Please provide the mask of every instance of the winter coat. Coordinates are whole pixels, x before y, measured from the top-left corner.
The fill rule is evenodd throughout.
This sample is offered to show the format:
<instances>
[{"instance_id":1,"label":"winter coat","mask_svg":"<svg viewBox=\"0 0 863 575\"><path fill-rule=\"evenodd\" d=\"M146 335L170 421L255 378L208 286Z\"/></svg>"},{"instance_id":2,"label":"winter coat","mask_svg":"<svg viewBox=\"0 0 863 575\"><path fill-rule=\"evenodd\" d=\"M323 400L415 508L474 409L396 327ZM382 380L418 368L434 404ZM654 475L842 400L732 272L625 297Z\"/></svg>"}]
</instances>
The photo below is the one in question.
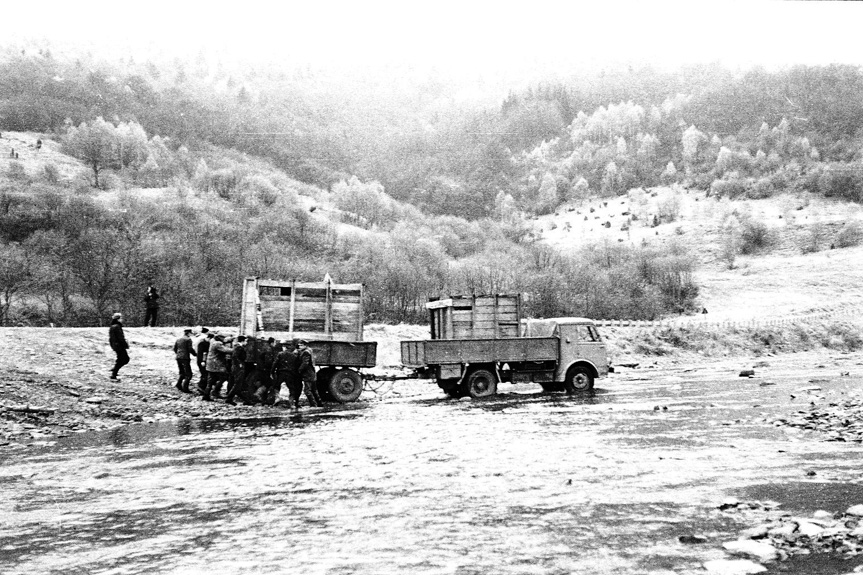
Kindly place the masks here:
<instances>
[{"instance_id":1,"label":"winter coat","mask_svg":"<svg viewBox=\"0 0 863 575\"><path fill-rule=\"evenodd\" d=\"M275 359L273 367L273 372L284 372L295 378L299 376L299 358L295 351L285 349L278 353Z\"/></svg>"},{"instance_id":2,"label":"winter coat","mask_svg":"<svg viewBox=\"0 0 863 575\"><path fill-rule=\"evenodd\" d=\"M196 355L192 345L192 341L190 337L185 335L177 339L174 345L174 352L177 360L190 360L192 355Z\"/></svg>"},{"instance_id":3,"label":"winter coat","mask_svg":"<svg viewBox=\"0 0 863 575\"><path fill-rule=\"evenodd\" d=\"M129 349L129 346L125 338L121 321L117 320L113 320L109 328L109 344L114 351Z\"/></svg>"},{"instance_id":4,"label":"winter coat","mask_svg":"<svg viewBox=\"0 0 863 575\"><path fill-rule=\"evenodd\" d=\"M222 342L215 340L211 344L208 352L206 364L206 370L210 372L227 373L226 355L230 348Z\"/></svg>"},{"instance_id":5,"label":"winter coat","mask_svg":"<svg viewBox=\"0 0 863 575\"><path fill-rule=\"evenodd\" d=\"M231 371L234 376L243 377L246 359L246 350L245 346L239 345L234 348L231 363Z\"/></svg>"},{"instance_id":6,"label":"winter coat","mask_svg":"<svg viewBox=\"0 0 863 575\"><path fill-rule=\"evenodd\" d=\"M314 360L312 352L307 346L298 350L300 362L299 371L303 381L313 382L316 381L316 376Z\"/></svg>"}]
</instances>

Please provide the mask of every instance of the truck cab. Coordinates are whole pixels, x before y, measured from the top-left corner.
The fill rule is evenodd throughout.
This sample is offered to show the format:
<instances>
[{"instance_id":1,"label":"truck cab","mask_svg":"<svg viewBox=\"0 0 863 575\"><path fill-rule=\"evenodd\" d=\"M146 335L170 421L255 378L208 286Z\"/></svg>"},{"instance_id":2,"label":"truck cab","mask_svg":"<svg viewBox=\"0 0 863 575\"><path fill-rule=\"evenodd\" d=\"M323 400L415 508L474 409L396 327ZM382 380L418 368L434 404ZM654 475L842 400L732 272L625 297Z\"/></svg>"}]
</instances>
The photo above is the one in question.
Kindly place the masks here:
<instances>
[{"instance_id":1,"label":"truck cab","mask_svg":"<svg viewBox=\"0 0 863 575\"><path fill-rule=\"evenodd\" d=\"M558 357L554 370L553 382L543 383L543 388L549 391L567 390L582 391L592 389L595 378L604 377L612 370L606 347L593 321L587 318L566 317L558 318L522 320L521 337L552 337L558 339Z\"/></svg>"}]
</instances>

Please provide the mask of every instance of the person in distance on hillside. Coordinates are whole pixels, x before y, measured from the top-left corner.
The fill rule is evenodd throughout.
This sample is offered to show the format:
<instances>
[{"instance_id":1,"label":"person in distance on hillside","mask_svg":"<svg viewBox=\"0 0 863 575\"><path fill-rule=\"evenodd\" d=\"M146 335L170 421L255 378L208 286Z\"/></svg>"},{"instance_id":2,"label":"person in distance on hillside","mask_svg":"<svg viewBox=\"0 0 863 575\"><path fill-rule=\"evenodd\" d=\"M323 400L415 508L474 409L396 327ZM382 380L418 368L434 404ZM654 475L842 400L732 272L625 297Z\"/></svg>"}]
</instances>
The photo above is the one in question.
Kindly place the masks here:
<instances>
[{"instance_id":1,"label":"person in distance on hillside","mask_svg":"<svg viewBox=\"0 0 863 575\"><path fill-rule=\"evenodd\" d=\"M190 393L189 386L192 377L191 362L191 356L197 356L192 344L191 337L192 328L186 328L182 336L175 341L174 348L175 357L177 361L179 372L179 377L175 387L185 393Z\"/></svg>"},{"instance_id":2,"label":"person in distance on hillside","mask_svg":"<svg viewBox=\"0 0 863 575\"><path fill-rule=\"evenodd\" d=\"M197 385L200 392L203 393L206 388L207 375L206 366L207 353L210 345L210 341L213 336L206 327L202 327L201 332L201 336L196 345L196 351L197 365L201 376Z\"/></svg>"},{"instance_id":3,"label":"person in distance on hillside","mask_svg":"<svg viewBox=\"0 0 863 575\"><path fill-rule=\"evenodd\" d=\"M155 327L157 319L159 307L159 303L158 301L160 297L156 289L151 282L144 297L145 307L145 317L144 326Z\"/></svg>"},{"instance_id":4,"label":"person in distance on hillside","mask_svg":"<svg viewBox=\"0 0 863 575\"><path fill-rule=\"evenodd\" d=\"M124 335L122 321L122 314L116 312L112 317L112 321L109 330L109 343L116 356L116 361L111 373L110 379L117 380L119 370L130 361L127 351L129 347Z\"/></svg>"}]
</instances>

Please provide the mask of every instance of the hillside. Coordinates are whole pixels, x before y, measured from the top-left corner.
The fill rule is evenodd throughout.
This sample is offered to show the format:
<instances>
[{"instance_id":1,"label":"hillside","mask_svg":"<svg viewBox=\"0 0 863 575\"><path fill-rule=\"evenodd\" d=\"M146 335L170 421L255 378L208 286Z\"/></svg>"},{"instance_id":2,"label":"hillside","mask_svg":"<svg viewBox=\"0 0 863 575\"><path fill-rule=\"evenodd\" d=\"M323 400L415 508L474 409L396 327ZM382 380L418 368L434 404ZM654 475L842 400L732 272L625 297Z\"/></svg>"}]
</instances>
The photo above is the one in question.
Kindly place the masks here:
<instances>
[{"instance_id":1,"label":"hillside","mask_svg":"<svg viewBox=\"0 0 863 575\"><path fill-rule=\"evenodd\" d=\"M229 170L239 174L238 189L243 190L245 180L273 191L272 205L262 204L255 187L222 198L197 180L176 178L159 187L142 187L127 179L114 178L114 189L98 190L88 186L89 166L63 153L59 142L39 133L4 132L0 146L17 149L18 160L0 155L0 185L25 209L29 197L34 201L45 188L45 166L54 166L58 173L53 189L68 199L85 198L134 226L152 229L152 241L162 243L166 226L175 227L187 241L209 230L237 230L224 238L249 237L260 246L255 259L231 264L230 275L304 276L311 280L348 268L341 277L366 283L372 297L372 315L385 320L388 306L403 306L399 322L410 316L422 321L421 309L433 284L442 284L436 266L446 268L445 290L464 291L457 283L459 275L475 290L528 291L535 289L529 270L515 266L510 284L476 284L476 266L501 274L499 255L520 245L505 235L505 227L489 228L490 222L478 225L448 217L428 218L390 198L372 186L356 181L340 192L357 196L349 213L335 206L338 194L287 178L266 161L213 147L198 156L209 161L212 178ZM697 309L707 308L712 321L788 317L813 311L861 305L863 247L836 248L838 235L863 216L860 205L805 192L777 194L765 199L730 199L676 186L634 190L622 197L567 202L553 213L521 222L540 242L576 259L590 246L657 247L670 254L679 246L696 262L691 273L698 288ZM728 225L759 224L764 230L763 242L746 255L727 253L729 241L739 242L740 231ZM176 310L170 322L204 323L215 316L202 303L192 315ZM220 319L232 317L235 285L220 293ZM29 305L41 308L39 291L30 289ZM167 212L193 214L192 218L174 222ZM28 182L13 174L12 165L22 167ZM283 220L281 205L291 210L293 219ZM358 213L384 218L375 224ZM568 313L565 300L560 308L546 313ZM612 313L596 313L594 317L619 318ZM160 283L169 283L169 276L159 272ZM32 325L46 325L45 320L26 320ZM37 151L34 144L41 136L43 147ZM409 288L409 309L402 299ZM183 230L183 221L198 230ZM284 233L299 224L299 231Z\"/></svg>"},{"instance_id":2,"label":"hillside","mask_svg":"<svg viewBox=\"0 0 863 575\"><path fill-rule=\"evenodd\" d=\"M535 218L544 242L563 251L573 251L587 244L660 245L678 242L683 245L699 260L695 277L700 290L699 301L715 321L778 318L845 306L863 307L863 246L838 248L836 239L842 228L852 222L863 223L863 208L859 204L830 199L807 193L781 194L765 199L735 199L711 197L704 192L675 188L653 188L648 193L632 192L625 198L601 199L563 205L556 213ZM765 225L768 243L751 254L734 256L732 267L723 252L728 239L727 218L734 213ZM653 216L672 204L677 214L672 221L653 226Z\"/></svg>"}]
</instances>

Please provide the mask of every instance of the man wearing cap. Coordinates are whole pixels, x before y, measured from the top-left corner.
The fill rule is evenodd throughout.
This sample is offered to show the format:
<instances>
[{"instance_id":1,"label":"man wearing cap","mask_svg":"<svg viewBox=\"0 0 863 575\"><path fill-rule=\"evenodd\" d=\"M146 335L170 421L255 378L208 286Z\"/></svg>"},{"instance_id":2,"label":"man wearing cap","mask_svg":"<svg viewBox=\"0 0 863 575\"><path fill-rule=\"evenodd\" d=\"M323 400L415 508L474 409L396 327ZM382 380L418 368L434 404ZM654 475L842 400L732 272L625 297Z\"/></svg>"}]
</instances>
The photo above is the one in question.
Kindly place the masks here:
<instances>
[{"instance_id":1,"label":"man wearing cap","mask_svg":"<svg viewBox=\"0 0 863 575\"><path fill-rule=\"evenodd\" d=\"M116 361L110 377L113 380L117 380L119 370L130 361L127 351L129 347L124 335L122 321L122 314L118 313L113 313L112 320L109 330L109 343L116 356Z\"/></svg>"},{"instance_id":2,"label":"man wearing cap","mask_svg":"<svg viewBox=\"0 0 863 575\"><path fill-rule=\"evenodd\" d=\"M273 367L273 374L274 389L278 392L283 382L287 385L289 393L289 402L292 409L299 409L300 395L302 391L302 382L299 371L299 360L294 343L283 340L279 342L282 349L276 356Z\"/></svg>"},{"instance_id":3,"label":"man wearing cap","mask_svg":"<svg viewBox=\"0 0 863 575\"><path fill-rule=\"evenodd\" d=\"M211 340L214 334L211 333L207 327L201 327L201 336L197 343L196 348L197 352L196 354L197 362L196 360L200 375L200 379L197 385L200 391L203 393L207 385L207 381L206 360Z\"/></svg>"},{"instance_id":4,"label":"man wearing cap","mask_svg":"<svg viewBox=\"0 0 863 575\"><path fill-rule=\"evenodd\" d=\"M208 373L207 380L207 386L203 394L202 399L206 401L212 401L212 396L219 397L222 384L226 381L228 375L226 361L225 357L229 347L225 345L225 336L220 334L215 336L210 345L206 363L206 368Z\"/></svg>"},{"instance_id":5,"label":"man wearing cap","mask_svg":"<svg viewBox=\"0 0 863 575\"><path fill-rule=\"evenodd\" d=\"M234 345L232 354L229 386L225 400L228 404L235 405L233 398L238 394L244 403L248 403L245 391L245 376L246 356L247 352L246 347L246 336L240 335L237 339L237 343Z\"/></svg>"},{"instance_id":6,"label":"man wearing cap","mask_svg":"<svg viewBox=\"0 0 863 575\"><path fill-rule=\"evenodd\" d=\"M299 371L303 384L303 388L310 405L314 407L322 407L323 403L318 393L316 381L316 376L314 360L312 352L305 340L300 339L296 341L299 363Z\"/></svg>"},{"instance_id":7,"label":"man wearing cap","mask_svg":"<svg viewBox=\"0 0 863 575\"><path fill-rule=\"evenodd\" d=\"M175 341L174 348L175 357L177 361L179 373L179 377L175 387L185 393L190 393L189 386L192 377L191 362L191 356L197 356L193 347L191 339L192 328L185 328L182 336Z\"/></svg>"}]
</instances>

